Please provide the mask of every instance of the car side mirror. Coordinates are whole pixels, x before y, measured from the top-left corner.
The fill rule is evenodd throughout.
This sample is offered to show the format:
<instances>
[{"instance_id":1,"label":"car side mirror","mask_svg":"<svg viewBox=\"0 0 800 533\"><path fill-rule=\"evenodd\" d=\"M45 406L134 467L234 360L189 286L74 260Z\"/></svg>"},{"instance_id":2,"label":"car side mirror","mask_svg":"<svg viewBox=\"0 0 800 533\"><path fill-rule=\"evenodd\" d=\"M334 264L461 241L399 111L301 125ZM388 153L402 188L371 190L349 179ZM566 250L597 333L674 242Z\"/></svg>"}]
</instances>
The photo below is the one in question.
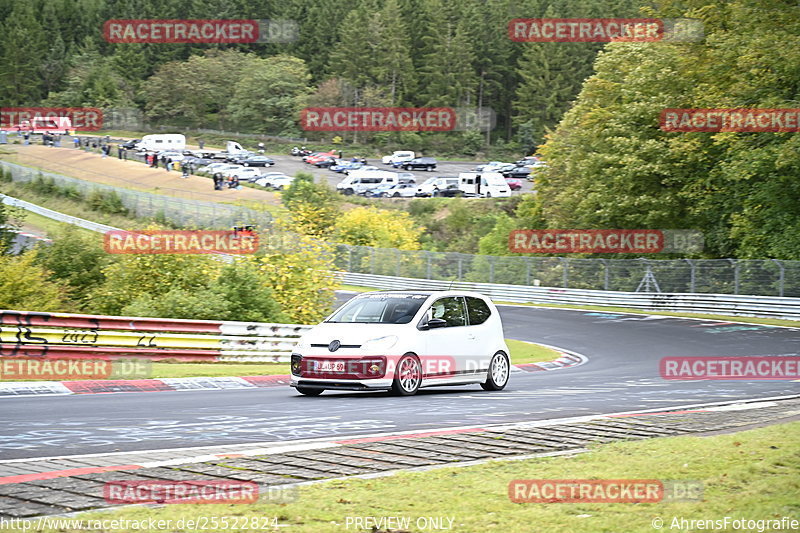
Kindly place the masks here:
<instances>
[{"instance_id":1,"label":"car side mirror","mask_svg":"<svg viewBox=\"0 0 800 533\"><path fill-rule=\"evenodd\" d=\"M448 324L444 319L438 318L433 318L428 320L424 325L420 328L425 330L439 328L444 327Z\"/></svg>"}]
</instances>

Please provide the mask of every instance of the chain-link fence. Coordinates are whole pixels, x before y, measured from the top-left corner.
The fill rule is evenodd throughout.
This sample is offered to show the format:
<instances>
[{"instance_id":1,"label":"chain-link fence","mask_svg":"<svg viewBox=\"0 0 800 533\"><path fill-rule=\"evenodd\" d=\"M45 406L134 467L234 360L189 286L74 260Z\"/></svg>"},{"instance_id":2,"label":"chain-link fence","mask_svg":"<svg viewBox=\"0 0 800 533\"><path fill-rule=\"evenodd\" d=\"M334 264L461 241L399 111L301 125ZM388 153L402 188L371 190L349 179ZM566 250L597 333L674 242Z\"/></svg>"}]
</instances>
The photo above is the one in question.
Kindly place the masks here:
<instances>
[{"instance_id":1,"label":"chain-link fence","mask_svg":"<svg viewBox=\"0 0 800 533\"><path fill-rule=\"evenodd\" d=\"M183 228L228 229L236 225L255 225L264 230L272 225L272 216L268 213L234 205L175 197L127 189L104 184L96 183L30 168L0 160L0 166L10 173L13 181L27 183L37 180L49 182L87 200L95 192L116 194L130 214L138 218L151 219Z\"/></svg>"},{"instance_id":2,"label":"chain-link fence","mask_svg":"<svg viewBox=\"0 0 800 533\"><path fill-rule=\"evenodd\" d=\"M406 251L339 244L336 248L335 263L337 269L352 272L415 278L584 289L680 293L710 293L800 297L800 261L712 259L683 259L663 260L641 259L610 259L513 256L509 257L476 255L448 252Z\"/></svg>"}]
</instances>

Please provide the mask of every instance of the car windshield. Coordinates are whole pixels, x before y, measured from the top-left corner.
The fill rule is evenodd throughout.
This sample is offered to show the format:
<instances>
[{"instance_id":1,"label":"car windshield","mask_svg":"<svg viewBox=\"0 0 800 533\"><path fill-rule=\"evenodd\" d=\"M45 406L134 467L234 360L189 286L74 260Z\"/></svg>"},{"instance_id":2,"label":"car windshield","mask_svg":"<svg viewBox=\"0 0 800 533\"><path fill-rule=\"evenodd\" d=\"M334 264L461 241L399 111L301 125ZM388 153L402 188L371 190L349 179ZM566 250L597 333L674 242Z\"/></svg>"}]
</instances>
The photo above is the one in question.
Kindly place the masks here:
<instances>
[{"instance_id":1,"label":"car windshield","mask_svg":"<svg viewBox=\"0 0 800 533\"><path fill-rule=\"evenodd\" d=\"M352 299L326 321L330 323L369 323L402 324L410 322L421 306L423 302L427 299L427 295L421 294L377 294L375 295L365 295Z\"/></svg>"}]
</instances>

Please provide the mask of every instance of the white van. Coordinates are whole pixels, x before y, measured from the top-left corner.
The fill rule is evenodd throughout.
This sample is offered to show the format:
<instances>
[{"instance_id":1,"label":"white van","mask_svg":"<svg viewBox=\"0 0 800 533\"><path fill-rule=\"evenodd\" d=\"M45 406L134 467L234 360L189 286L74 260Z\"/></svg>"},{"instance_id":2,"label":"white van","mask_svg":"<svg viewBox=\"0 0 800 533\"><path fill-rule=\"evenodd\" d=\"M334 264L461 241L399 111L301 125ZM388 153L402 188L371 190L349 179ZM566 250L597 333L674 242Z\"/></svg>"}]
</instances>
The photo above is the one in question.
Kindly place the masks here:
<instances>
[{"instance_id":1,"label":"white van","mask_svg":"<svg viewBox=\"0 0 800 533\"><path fill-rule=\"evenodd\" d=\"M158 151L177 151L181 152L185 150L186 146L186 139L184 135L180 134L154 134L143 136L141 141L137 145L137 150Z\"/></svg>"},{"instance_id":2,"label":"white van","mask_svg":"<svg viewBox=\"0 0 800 533\"><path fill-rule=\"evenodd\" d=\"M480 197L507 197L511 196L511 190L503 175L497 172L467 172L459 174L459 189L468 195L474 195Z\"/></svg>"},{"instance_id":3,"label":"white van","mask_svg":"<svg viewBox=\"0 0 800 533\"><path fill-rule=\"evenodd\" d=\"M359 194L376 187L382 185L399 183L399 177L398 173L379 170L374 170L362 171L358 170L356 171L351 171L346 178L336 185L337 191L346 195Z\"/></svg>"}]
</instances>

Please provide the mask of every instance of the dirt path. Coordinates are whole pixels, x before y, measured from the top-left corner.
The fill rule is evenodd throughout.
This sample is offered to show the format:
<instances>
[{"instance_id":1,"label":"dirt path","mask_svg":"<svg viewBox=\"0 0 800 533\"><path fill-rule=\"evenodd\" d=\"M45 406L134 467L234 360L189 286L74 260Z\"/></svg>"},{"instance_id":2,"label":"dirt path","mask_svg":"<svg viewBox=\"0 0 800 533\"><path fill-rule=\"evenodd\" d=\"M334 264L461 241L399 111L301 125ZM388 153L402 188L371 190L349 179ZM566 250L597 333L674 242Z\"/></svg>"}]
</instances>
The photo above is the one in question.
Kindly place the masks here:
<instances>
[{"instance_id":1,"label":"dirt path","mask_svg":"<svg viewBox=\"0 0 800 533\"><path fill-rule=\"evenodd\" d=\"M89 181L187 199L229 203L240 201L253 201L277 206L279 202L276 193L245 187L239 190L230 190L214 191L212 180L201 176L191 176L184 179L179 171L167 172L164 168L154 169L134 160L123 161L113 157L102 158L99 154L85 152L77 149L64 147L56 148L37 145L7 145L8 149L17 154L6 158L10 161L52 172Z\"/></svg>"}]
</instances>

